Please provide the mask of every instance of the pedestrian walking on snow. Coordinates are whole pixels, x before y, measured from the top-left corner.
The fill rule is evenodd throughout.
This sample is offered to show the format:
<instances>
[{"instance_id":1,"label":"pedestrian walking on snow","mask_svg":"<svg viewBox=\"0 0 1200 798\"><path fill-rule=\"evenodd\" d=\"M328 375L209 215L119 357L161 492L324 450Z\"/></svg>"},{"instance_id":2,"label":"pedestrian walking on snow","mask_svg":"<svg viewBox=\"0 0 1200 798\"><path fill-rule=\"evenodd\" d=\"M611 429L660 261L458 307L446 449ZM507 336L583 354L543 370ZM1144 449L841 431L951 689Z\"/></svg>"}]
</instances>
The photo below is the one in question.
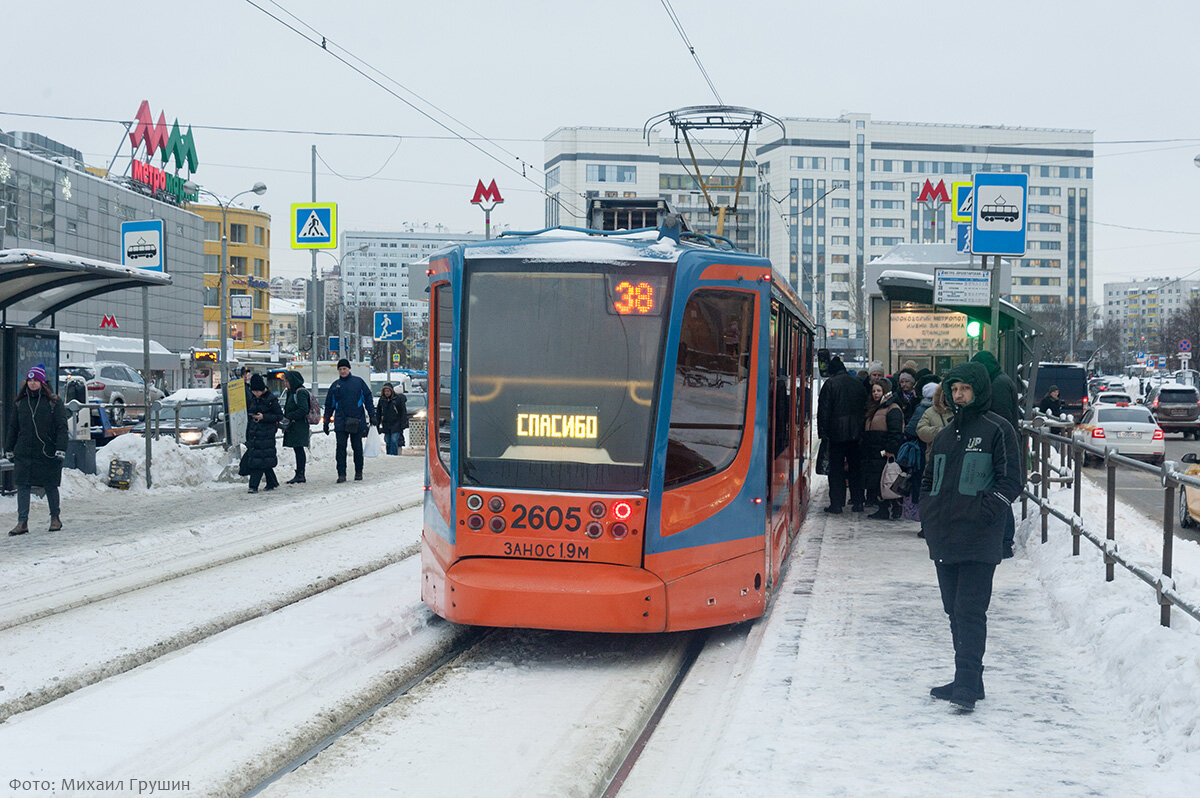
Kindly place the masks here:
<instances>
[{"instance_id":1,"label":"pedestrian walking on snow","mask_svg":"<svg viewBox=\"0 0 1200 798\"><path fill-rule=\"evenodd\" d=\"M867 504L878 503L878 510L868 517L878 520L896 520L900 518L901 507L899 499L883 499L881 495L881 481L885 464L889 458L894 458L903 442L903 412L893 399L891 382L885 377L879 377L871 386L871 395L865 413L865 428L862 444L863 476Z\"/></svg>"},{"instance_id":2,"label":"pedestrian walking on snow","mask_svg":"<svg viewBox=\"0 0 1200 798\"><path fill-rule=\"evenodd\" d=\"M363 439L367 433L370 425L376 425L374 402L370 389L364 380L351 374L350 362L344 358L337 363L339 378L331 384L326 396L323 430L328 435L331 422L336 432L336 453L337 483L346 482L347 443L353 452L355 480L363 480Z\"/></svg>"},{"instance_id":3,"label":"pedestrian walking on snow","mask_svg":"<svg viewBox=\"0 0 1200 798\"><path fill-rule=\"evenodd\" d=\"M279 484L273 469L277 464L276 435L279 423L283 416L278 399L268 390L263 375L254 374L249 381L251 396L247 410L246 453L243 459L243 466L249 477L248 493L257 493L259 484L264 475L266 479L265 490L274 490Z\"/></svg>"},{"instance_id":4,"label":"pedestrian walking on snow","mask_svg":"<svg viewBox=\"0 0 1200 798\"><path fill-rule=\"evenodd\" d=\"M68 422L66 408L57 396L50 391L44 366L40 363L29 370L15 401L6 437L5 454L14 464L13 479L17 489L18 523L9 533L10 537L27 533L32 487L43 487L49 506L50 518L49 531L62 530L59 486L68 439Z\"/></svg>"},{"instance_id":5,"label":"pedestrian walking on snow","mask_svg":"<svg viewBox=\"0 0 1200 798\"><path fill-rule=\"evenodd\" d=\"M1003 418L991 411L991 381L984 366L973 361L952 368L943 382L943 391L950 393L954 418L933 438L922 479L920 503L922 529L936 570L944 610L949 617L954 651L955 674L953 682L930 689L933 697L950 701L961 710L970 711L985 695L982 677L987 619L995 567L1003 558L1006 517L1011 518L1011 504L1020 493L1020 454L1014 430Z\"/></svg>"},{"instance_id":6,"label":"pedestrian walking on snow","mask_svg":"<svg viewBox=\"0 0 1200 798\"><path fill-rule=\"evenodd\" d=\"M381 387L381 394L376 410L378 422L378 430L384 439L387 455L398 455L403 442L404 431L408 426L406 397L401 393L396 393L391 383L387 382Z\"/></svg>"},{"instance_id":7,"label":"pedestrian walking on snow","mask_svg":"<svg viewBox=\"0 0 1200 798\"><path fill-rule=\"evenodd\" d=\"M289 389L285 392L282 412L286 423L283 439L284 446L292 448L295 456L295 473L292 479L288 480L287 484L296 484L305 483L306 459L305 448L309 445L311 432L307 418L310 406L310 395L308 390L303 387L304 381L301 373L295 370L284 373Z\"/></svg>"}]
</instances>

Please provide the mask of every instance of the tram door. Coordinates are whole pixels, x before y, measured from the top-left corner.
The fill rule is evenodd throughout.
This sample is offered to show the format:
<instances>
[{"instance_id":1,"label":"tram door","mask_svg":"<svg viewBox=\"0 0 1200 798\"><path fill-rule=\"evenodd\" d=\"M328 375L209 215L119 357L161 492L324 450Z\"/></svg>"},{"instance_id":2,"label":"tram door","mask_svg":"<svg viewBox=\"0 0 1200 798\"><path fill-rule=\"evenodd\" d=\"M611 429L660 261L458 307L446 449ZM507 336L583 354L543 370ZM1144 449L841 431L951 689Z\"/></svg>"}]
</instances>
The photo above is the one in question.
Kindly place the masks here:
<instances>
[{"instance_id":1,"label":"tram door","mask_svg":"<svg viewBox=\"0 0 1200 798\"><path fill-rule=\"evenodd\" d=\"M770 364L771 371L769 457L770 512L766 545L768 550L769 576L773 583L793 522L793 465L795 457L794 428L796 389L796 336L791 317L782 311L778 303L772 303L771 319Z\"/></svg>"}]
</instances>

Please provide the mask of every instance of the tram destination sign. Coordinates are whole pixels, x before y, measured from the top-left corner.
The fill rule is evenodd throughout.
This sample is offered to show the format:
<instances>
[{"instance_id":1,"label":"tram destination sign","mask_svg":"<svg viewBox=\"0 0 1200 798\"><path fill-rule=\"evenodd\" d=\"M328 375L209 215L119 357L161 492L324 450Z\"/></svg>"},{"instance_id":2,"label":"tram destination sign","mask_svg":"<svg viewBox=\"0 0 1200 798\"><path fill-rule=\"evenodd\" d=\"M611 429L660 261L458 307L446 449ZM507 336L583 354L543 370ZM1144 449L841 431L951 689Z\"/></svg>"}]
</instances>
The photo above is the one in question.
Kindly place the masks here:
<instances>
[{"instance_id":1,"label":"tram destination sign","mask_svg":"<svg viewBox=\"0 0 1200 798\"><path fill-rule=\"evenodd\" d=\"M961 269L935 269L934 294L933 301L935 305L948 306L973 306L988 307L991 302L991 272L983 270Z\"/></svg>"}]
</instances>

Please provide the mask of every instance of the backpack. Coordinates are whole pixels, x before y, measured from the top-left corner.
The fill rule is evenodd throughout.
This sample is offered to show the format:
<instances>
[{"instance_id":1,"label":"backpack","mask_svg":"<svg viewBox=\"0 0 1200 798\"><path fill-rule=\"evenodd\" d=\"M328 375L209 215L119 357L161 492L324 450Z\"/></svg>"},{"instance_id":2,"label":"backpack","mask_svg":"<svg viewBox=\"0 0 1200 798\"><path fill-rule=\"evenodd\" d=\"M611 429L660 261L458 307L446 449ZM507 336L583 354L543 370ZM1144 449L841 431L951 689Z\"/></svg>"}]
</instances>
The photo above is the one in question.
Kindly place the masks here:
<instances>
[{"instance_id":1,"label":"backpack","mask_svg":"<svg viewBox=\"0 0 1200 798\"><path fill-rule=\"evenodd\" d=\"M311 426L320 422L322 418L322 410L314 394L310 391L304 390L308 397L308 411L306 419L307 423Z\"/></svg>"}]
</instances>

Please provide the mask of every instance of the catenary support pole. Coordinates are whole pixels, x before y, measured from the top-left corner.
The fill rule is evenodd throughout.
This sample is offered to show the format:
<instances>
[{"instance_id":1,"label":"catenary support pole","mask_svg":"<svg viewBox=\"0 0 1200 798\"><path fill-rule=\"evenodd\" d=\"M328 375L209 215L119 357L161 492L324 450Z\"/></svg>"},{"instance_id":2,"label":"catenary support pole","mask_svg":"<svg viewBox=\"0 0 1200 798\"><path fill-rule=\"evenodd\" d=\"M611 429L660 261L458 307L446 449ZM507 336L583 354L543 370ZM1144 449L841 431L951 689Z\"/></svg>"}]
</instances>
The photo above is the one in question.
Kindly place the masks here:
<instances>
[{"instance_id":1,"label":"catenary support pole","mask_svg":"<svg viewBox=\"0 0 1200 798\"><path fill-rule=\"evenodd\" d=\"M318 277L317 270L317 253L315 249L311 251L311 289L309 295L309 303L313 306L307 309L311 314L311 365L312 379L310 388L313 392L317 392L317 360L318 356L317 345L318 313L322 314L323 322L324 307L317 308L318 289L317 284ZM312 201L316 203L316 145L311 146L311 161Z\"/></svg>"}]
</instances>

